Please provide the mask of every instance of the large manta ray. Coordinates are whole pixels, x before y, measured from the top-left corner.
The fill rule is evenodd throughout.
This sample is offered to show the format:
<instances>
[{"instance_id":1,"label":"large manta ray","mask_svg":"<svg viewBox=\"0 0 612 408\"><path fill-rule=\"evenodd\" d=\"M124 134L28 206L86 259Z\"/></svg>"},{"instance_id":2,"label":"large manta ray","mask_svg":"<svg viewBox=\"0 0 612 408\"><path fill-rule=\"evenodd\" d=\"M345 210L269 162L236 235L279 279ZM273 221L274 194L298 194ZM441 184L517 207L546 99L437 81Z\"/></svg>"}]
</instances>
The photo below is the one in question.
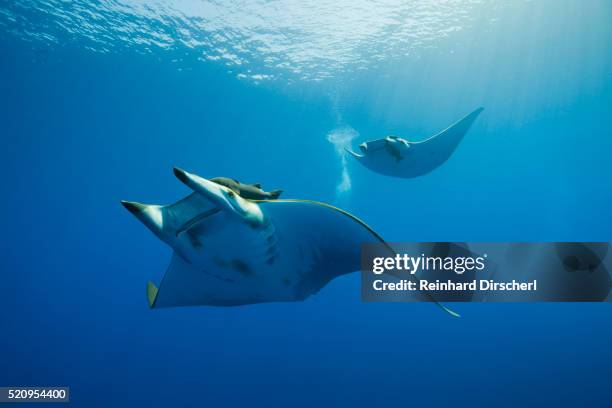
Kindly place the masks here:
<instances>
[{"instance_id":1,"label":"large manta ray","mask_svg":"<svg viewBox=\"0 0 612 408\"><path fill-rule=\"evenodd\" d=\"M422 141L413 142L394 136L390 136L376 140L362 143L359 147L363 154L358 154L347 148L346 151L360 163L374 172L401 178L414 178L428 173L440 166L450 157L483 108L479 108L441 132Z\"/></svg>"},{"instance_id":2,"label":"large manta ray","mask_svg":"<svg viewBox=\"0 0 612 408\"><path fill-rule=\"evenodd\" d=\"M175 168L175 176L195 192L181 200L168 206L148 205L124 201L123 205L151 230L157 236L173 248L174 252L169 266L158 288L149 281L147 288L149 304L152 308L199 305L230 306L281 301L298 301L316 293L334 278L360 269L360 249L362 242L384 243L383 239L365 223L347 212L327 204L304 200L246 200L230 188ZM440 304L443 309L456 316L458 315Z\"/></svg>"}]
</instances>

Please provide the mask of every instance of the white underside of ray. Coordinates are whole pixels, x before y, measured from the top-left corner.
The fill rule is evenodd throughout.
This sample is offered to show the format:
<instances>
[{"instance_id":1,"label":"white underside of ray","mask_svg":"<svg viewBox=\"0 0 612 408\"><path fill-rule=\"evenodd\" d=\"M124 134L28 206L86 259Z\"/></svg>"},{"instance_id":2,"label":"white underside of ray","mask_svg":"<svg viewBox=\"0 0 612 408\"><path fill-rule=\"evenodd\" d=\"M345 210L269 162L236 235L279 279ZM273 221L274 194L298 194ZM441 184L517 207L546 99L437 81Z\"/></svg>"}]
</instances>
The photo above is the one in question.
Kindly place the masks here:
<instances>
[{"instance_id":1,"label":"white underside of ray","mask_svg":"<svg viewBox=\"0 0 612 408\"><path fill-rule=\"evenodd\" d=\"M410 178L419 176L429 173L448 160L471 126L474 121L483 109L479 108L441 132L423 141L402 143L398 141L391 143L385 138L367 142L367 150L363 155L348 151L360 163L371 170L385 175L403 178Z\"/></svg>"},{"instance_id":2,"label":"white underside of ray","mask_svg":"<svg viewBox=\"0 0 612 408\"><path fill-rule=\"evenodd\" d=\"M287 200L276 200L259 203L267 221L263 227L255 228L219 212L200 219L178 233L173 245L176 253L161 283L153 307L200 305L235 305L265 302L301 300L315 293L337 276L360 270L360 245L365 242L381 242L377 235L347 215L321 205ZM198 217L191 214L188 218Z\"/></svg>"}]
</instances>

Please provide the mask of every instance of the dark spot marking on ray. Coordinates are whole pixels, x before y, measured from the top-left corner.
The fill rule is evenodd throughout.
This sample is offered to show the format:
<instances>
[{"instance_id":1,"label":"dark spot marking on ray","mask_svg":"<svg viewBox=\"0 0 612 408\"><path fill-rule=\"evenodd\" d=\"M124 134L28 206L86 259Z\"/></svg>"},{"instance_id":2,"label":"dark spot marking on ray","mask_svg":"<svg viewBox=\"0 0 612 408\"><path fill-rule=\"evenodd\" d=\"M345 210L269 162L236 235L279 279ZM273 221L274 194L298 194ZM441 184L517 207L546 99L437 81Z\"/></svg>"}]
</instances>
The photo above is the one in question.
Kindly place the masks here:
<instances>
[{"instance_id":1,"label":"dark spot marking on ray","mask_svg":"<svg viewBox=\"0 0 612 408\"><path fill-rule=\"evenodd\" d=\"M197 249L202 247L202 243L197 236L192 230L188 230L186 233L189 240L193 248Z\"/></svg>"},{"instance_id":2,"label":"dark spot marking on ray","mask_svg":"<svg viewBox=\"0 0 612 408\"><path fill-rule=\"evenodd\" d=\"M240 273L245 276L253 275L253 272L249 265L245 262L237 258L232 260L230 264L232 268L233 268Z\"/></svg>"},{"instance_id":3,"label":"dark spot marking on ray","mask_svg":"<svg viewBox=\"0 0 612 408\"><path fill-rule=\"evenodd\" d=\"M254 273L250 266L245 262L237 258L230 261L227 261L217 256L212 259L214 263L221 268L231 268L238 272L244 276L250 276L254 274Z\"/></svg>"},{"instance_id":4,"label":"dark spot marking on ray","mask_svg":"<svg viewBox=\"0 0 612 408\"><path fill-rule=\"evenodd\" d=\"M572 272L576 271L580 269L580 260L575 256L571 255L569 256L568 256L563 259L563 263L567 270L571 272Z\"/></svg>"}]
</instances>

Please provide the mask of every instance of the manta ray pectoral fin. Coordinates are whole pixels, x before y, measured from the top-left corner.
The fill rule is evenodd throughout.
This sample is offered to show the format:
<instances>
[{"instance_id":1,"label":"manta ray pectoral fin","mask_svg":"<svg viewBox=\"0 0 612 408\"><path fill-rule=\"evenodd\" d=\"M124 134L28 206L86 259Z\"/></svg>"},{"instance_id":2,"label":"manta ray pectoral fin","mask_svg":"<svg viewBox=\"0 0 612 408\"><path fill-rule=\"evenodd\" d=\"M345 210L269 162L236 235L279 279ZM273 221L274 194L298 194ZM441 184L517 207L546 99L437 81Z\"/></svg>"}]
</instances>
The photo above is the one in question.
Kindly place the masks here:
<instances>
[{"instance_id":1,"label":"manta ray pectoral fin","mask_svg":"<svg viewBox=\"0 0 612 408\"><path fill-rule=\"evenodd\" d=\"M147 205L139 203L122 200L121 204L137 218L156 235L161 238L163 234L163 215L161 209L162 207L158 205Z\"/></svg>"},{"instance_id":2,"label":"manta ray pectoral fin","mask_svg":"<svg viewBox=\"0 0 612 408\"><path fill-rule=\"evenodd\" d=\"M158 288L150 281L148 281L147 286L147 295L149 306L150 308L154 308L155 302L158 292Z\"/></svg>"},{"instance_id":3,"label":"manta ray pectoral fin","mask_svg":"<svg viewBox=\"0 0 612 408\"><path fill-rule=\"evenodd\" d=\"M459 120L440 132L422 141L416 142L409 142L410 144L417 145L426 145L431 149L440 149L447 145L452 151L462 139L470 128L476 119L484 109L483 107L479 107Z\"/></svg>"},{"instance_id":4,"label":"manta ray pectoral fin","mask_svg":"<svg viewBox=\"0 0 612 408\"><path fill-rule=\"evenodd\" d=\"M284 228L277 234L287 240L296 232L302 246L319 255L312 258L309 268L309 276L303 278L301 294L306 297L316 292L336 276L360 270L360 252L362 243L374 242L383 244L392 256L397 256L396 251L375 231L363 221L352 214L332 205L310 200L286 199L278 200L257 200L264 208L266 213L274 220L277 229ZM444 311L454 317L460 317L460 315L438 301L428 292L418 293L424 299L433 302ZM320 246L322 242L333 243L333 245ZM299 231L308 231L308 235L301 235ZM318 226L313 230L313 224ZM401 280L405 277L400 275Z\"/></svg>"},{"instance_id":5,"label":"manta ray pectoral fin","mask_svg":"<svg viewBox=\"0 0 612 408\"><path fill-rule=\"evenodd\" d=\"M360 159L364 157L364 156L357 153L348 148L343 149L352 156L358 159Z\"/></svg>"}]
</instances>

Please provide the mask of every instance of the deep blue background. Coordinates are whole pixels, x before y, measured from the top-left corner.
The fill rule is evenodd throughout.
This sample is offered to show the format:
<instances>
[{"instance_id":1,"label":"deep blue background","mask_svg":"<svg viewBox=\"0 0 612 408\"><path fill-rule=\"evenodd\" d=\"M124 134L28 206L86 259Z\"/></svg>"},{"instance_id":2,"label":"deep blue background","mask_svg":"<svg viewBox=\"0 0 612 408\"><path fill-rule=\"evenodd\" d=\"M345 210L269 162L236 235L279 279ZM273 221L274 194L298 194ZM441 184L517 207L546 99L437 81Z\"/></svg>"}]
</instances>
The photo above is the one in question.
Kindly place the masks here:
<instances>
[{"instance_id":1,"label":"deep blue background","mask_svg":"<svg viewBox=\"0 0 612 408\"><path fill-rule=\"evenodd\" d=\"M359 301L359 276L342 277L307 302L228 308L147 309L145 281L161 279L171 252L120 206L119 199L168 204L189 192L171 175L174 164L207 177L229 176L285 190L285 196L331 201L359 215L390 241L466 240L479 241L612 240L611 134L608 123L612 114L612 55L609 6L595 1L580 9L580 2L567 2L566 8L544 1L539 14L519 8L503 20L494 36L474 28L455 37L453 53L425 49L420 60L398 62L334 84L258 85L238 80L217 65L194 61L189 70L178 70L170 51L146 56L126 50L105 54L92 53L73 43L47 50L9 35L0 36L0 186L1 190L0 385L70 385L73 406L173 406L328 406L332 405L477 406L610 406L612 313L609 304L481 304L456 306L464 318L454 320L430 304L364 304ZM373 174L349 162L352 190L336 194L342 163L325 135L348 124L361 134L355 143L391 133L416 138L435 132L480 105L486 109L449 162L430 175L415 180L396 180Z\"/></svg>"}]
</instances>

